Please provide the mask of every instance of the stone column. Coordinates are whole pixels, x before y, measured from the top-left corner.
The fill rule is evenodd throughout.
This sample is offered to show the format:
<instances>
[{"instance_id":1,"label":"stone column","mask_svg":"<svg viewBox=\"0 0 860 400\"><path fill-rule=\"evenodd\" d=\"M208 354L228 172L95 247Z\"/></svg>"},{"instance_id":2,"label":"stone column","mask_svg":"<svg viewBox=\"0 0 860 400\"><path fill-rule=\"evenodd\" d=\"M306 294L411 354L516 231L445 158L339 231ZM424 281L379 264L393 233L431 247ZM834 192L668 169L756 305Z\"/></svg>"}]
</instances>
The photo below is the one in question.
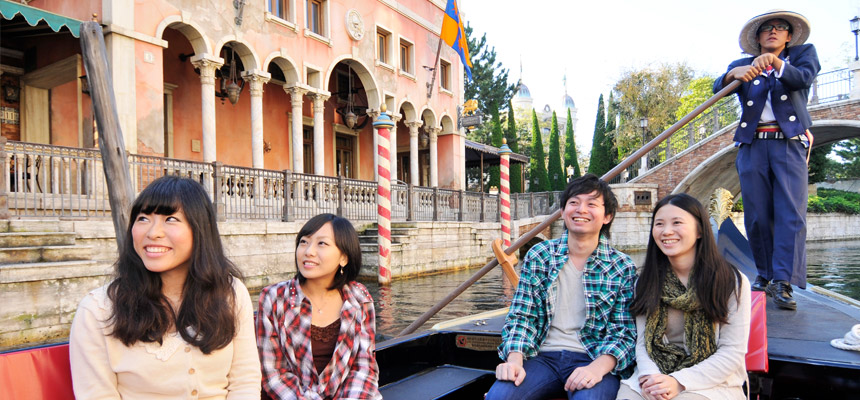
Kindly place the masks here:
<instances>
[{"instance_id":1,"label":"stone column","mask_svg":"<svg viewBox=\"0 0 860 400\"><path fill-rule=\"evenodd\" d=\"M380 115L373 123L374 128L379 131L379 144L376 150L379 155L378 186L377 197L378 221L378 281L380 285L389 285L391 278L390 266L391 260L391 234L390 229L391 221L391 185L389 165L390 149L389 145L390 129L396 125L386 112L385 106L383 103Z\"/></svg>"},{"instance_id":2,"label":"stone column","mask_svg":"<svg viewBox=\"0 0 860 400\"><path fill-rule=\"evenodd\" d=\"M438 134L442 132L442 128L429 128L429 140L430 174L430 187L438 187Z\"/></svg>"},{"instance_id":3,"label":"stone column","mask_svg":"<svg viewBox=\"0 0 860 400\"><path fill-rule=\"evenodd\" d=\"M214 57L208 54L202 54L192 58L192 64L200 70L202 109L202 122L201 126L202 134L202 145L203 161L207 163L215 162L217 153L216 144L215 101L215 70L219 68L223 65L223 59Z\"/></svg>"},{"instance_id":4,"label":"stone column","mask_svg":"<svg viewBox=\"0 0 860 400\"><path fill-rule=\"evenodd\" d=\"M374 181L378 181L378 153L376 150L378 147L378 130L376 126L373 126L373 141L372 145L373 153L373 161ZM374 121L379 117L380 113L378 110L367 109L367 114L369 118Z\"/></svg>"},{"instance_id":5,"label":"stone column","mask_svg":"<svg viewBox=\"0 0 860 400\"><path fill-rule=\"evenodd\" d=\"M291 116L292 145L291 146L292 154L293 172L304 173L303 168L304 164L303 159L303 110L302 112L303 97L308 91L308 89L295 85L284 85L283 87L286 93L290 94L292 107Z\"/></svg>"},{"instance_id":6,"label":"stone column","mask_svg":"<svg viewBox=\"0 0 860 400\"><path fill-rule=\"evenodd\" d=\"M397 122L403 117L397 114L393 115L389 114L390 117L394 125L393 129L390 134L390 164L391 182L395 184L398 178L397 167Z\"/></svg>"},{"instance_id":7,"label":"stone column","mask_svg":"<svg viewBox=\"0 0 860 400\"><path fill-rule=\"evenodd\" d=\"M313 93L309 95L313 101L313 118L314 122L313 131L314 155L314 174L324 176L325 155L324 146L324 102L331 96L326 93Z\"/></svg>"},{"instance_id":8,"label":"stone column","mask_svg":"<svg viewBox=\"0 0 860 400\"><path fill-rule=\"evenodd\" d=\"M418 120L416 121L411 121L406 123L406 125L409 129L410 143L409 141L410 151L410 173L409 182L414 186L419 185L418 162L418 142L419 128L423 125L423 121Z\"/></svg>"},{"instance_id":9,"label":"stone column","mask_svg":"<svg viewBox=\"0 0 860 400\"><path fill-rule=\"evenodd\" d=\"M252 163L253 168L264 169L263 130L263 85L270 80L271 76L269 73L260 71L246 71L242 77L250 86L251 118Z\"/></svg>"}]
</instances>

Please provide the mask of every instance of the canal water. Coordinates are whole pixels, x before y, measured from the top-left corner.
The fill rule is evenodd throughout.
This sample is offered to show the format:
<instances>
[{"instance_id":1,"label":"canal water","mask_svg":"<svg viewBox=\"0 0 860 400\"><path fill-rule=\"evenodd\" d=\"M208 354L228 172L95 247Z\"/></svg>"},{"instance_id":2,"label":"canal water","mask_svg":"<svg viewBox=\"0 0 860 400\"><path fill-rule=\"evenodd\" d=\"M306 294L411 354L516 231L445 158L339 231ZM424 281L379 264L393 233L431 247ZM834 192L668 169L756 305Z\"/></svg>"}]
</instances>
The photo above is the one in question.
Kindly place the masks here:
<instances>
[{"instance_id":1,"label":"canal water","mask_svg":"<svg viewBox=\"0 0 860 400\"><path fill-rule=\"evenodd\" d=\"M379 288L375 283L365 283L374 298L376 308L378 341L395 336L446 295L478 270L474 269L393 281L390 287ZM811 242L807 244L808 282L847 296L860 300L860 240L843 241ZM442 321L508 306L513 292L512 288L503 286L502 271L497 267L486 275L421 327L418 331L425 330ZM644 252L631 254L635 263L641 263L644 258Z\"/></svg>"}]
</instances>

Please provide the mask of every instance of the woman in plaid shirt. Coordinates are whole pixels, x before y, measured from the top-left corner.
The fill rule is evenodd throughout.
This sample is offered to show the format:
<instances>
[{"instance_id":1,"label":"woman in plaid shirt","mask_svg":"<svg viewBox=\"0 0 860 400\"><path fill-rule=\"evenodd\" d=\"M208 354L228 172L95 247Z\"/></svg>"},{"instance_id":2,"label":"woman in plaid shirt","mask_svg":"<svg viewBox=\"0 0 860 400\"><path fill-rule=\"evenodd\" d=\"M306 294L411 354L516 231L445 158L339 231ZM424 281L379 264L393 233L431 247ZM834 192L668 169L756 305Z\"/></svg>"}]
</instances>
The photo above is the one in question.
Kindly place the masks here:
<instances>
[{"instance_id":1,"label":"woman in plaid shirt","mask_svg":"<svg viewBox=\"0 0 860 400\"><path fill-rule=\"evenodd\" d=\"M257 325L257 344L262 364L264 392L276 399L381 399L378 389L378 369L374 354L375 316L372 299L364 286L355 281L361 267L361 252L357 234L349 221L331 214L321 214L308 221L298 233L296 241L296 278L266 287L261 292Z\"/></svg>"}]
</instances>

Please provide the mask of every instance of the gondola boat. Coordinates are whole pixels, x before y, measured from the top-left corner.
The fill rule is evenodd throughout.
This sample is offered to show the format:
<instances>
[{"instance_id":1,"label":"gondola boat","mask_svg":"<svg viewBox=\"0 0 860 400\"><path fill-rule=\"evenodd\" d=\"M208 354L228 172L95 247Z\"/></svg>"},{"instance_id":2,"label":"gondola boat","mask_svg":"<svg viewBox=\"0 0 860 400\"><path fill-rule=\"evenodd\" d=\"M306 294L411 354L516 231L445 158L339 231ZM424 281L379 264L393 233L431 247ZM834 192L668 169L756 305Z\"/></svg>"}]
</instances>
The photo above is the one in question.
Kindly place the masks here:
<instances>
[{"instance_id":1,"label":"gondola boat","mask_svg":"<svg viewBox=\"0 0 860 400\"><path fill-rule=\"evenodd\" d=\"M775 399L860 399L860 353L830 347L830 339L842 337L847 329L860 321L860 302L837 298L832 292L810 285L807 289L794 291L799 311L785 311L768 304L766 312L768 372L750 372L748 391L751 398ZM481 399L495 380L494 370L499 361L496 349L501 341L500 334L507 310L501 309L438 324L429 330L405 335L378 343L376 353L380 374L380 389L385 399ZM0 352L0 400L74 399L67 342L14 351ZM725 256L752 280L756 273L748 243L730 220L726 219L719 227L718 243ZM734 81L603 176L607 180L618 174L740 84ZM406 330L419 326L466 287L498 264L495 259ZM561 215L558 210L503 252L511 254ZM95 23L89 27L95 33L82 36L82 47L97 46L95 54L105 53L100 26ZM115 106L95 95L94 108L100 119L107 112L116 113ZM86 73L93 82L110 82L103 75L107 67L104 59L104 65ZM94 63L99 57L86 58L86 63ZM105 151L105 159L116 157ZM108 129L104 137L116 134ZM111 126L100 121L99 126ZM112 206L115 199L111 191ZM85 43L88 39L97 43Z\"/></svg>"}]
</instances>

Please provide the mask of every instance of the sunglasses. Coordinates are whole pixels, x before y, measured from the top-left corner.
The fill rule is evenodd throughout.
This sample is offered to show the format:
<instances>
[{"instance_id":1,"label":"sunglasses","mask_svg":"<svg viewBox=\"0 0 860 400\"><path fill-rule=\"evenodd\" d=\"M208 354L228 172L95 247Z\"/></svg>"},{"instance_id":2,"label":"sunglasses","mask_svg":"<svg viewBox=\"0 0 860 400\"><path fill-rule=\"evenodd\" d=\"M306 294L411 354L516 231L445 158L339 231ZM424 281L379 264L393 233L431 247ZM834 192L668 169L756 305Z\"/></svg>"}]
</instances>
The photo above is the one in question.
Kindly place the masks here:
<instances>
[{"instance_id":1,"label":"sunglasses","mask_svg":"<svg viewBox=\"0 0 860 400\"><path fill-rule=\"evenodd\" d=\"M758 33L765 32L769 32L773 30L774 28L778 31L788 31L790 28L790 26L785 24L778 24L774 25L765 25L761 26L758 30Z\"/></svg>"}]
</instances>

